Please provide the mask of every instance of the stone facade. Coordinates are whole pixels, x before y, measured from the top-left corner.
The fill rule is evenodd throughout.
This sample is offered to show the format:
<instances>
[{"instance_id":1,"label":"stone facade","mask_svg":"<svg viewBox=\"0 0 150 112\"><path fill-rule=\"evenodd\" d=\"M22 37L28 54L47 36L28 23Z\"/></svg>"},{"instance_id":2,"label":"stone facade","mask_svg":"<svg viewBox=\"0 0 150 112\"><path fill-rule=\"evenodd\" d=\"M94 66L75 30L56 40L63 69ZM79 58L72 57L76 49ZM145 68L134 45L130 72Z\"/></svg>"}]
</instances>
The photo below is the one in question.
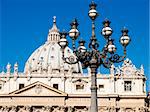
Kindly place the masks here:
<instances>
[{"instance_id":1,"label":"stone facade","mask_svg":"<svg viewBox=\"0 0 150 112\"><path fill-rule=\"evenodd\" d=\"M18 63L14 64L14 71L10 71L12 70L11 64L8 63L6 67L6 72L2 71L0 74L0 112L48 112L88 112L90 107L90 96L91 77L89 68L87 73L83 73L82 68L80 63L71 65L64 63L62 59L62 55L60 47L57 43L59 39L59 34L58 30L56 26L56 18L54 18L53 25L52 29L49 30L48 38L44 45L37 49L29 58L26 63L25 68L23 73L18 72ZM121 67L116 67L113 65L111 66L109 74L104 74L98 73L97 75L98 111L101 112L143 112L148 111L149 106L148 105L149 99L146 95L146 87L145 83L146 79L144 72L143 66L139 69L136 68L134 64L132 64L131 60L127 59L123 63ZM74 54L70 48L66 48L65 53L65 57L70 56L71 58L75 58ZM145 103L146 97L147 99Z\"/></svg>"}]
</instances>

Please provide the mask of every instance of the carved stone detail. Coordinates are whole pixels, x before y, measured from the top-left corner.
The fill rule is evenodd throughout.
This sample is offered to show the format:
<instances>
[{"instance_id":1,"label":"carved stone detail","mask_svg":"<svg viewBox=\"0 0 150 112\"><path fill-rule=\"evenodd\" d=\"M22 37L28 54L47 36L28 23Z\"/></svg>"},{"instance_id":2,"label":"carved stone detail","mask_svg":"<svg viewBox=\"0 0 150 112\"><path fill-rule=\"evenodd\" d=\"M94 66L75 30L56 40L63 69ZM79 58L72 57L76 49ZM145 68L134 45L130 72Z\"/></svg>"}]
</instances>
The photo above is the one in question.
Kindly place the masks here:
<instances>
[{"instance_id":1,"label":"carved stone detail","mask_svg":"<svg viewBox=\"0 0 150 112\"><path fill-rule=\"evenodd\" d=\"M5 107L0 107L0 112L89 112L89 108L88 107L82 108L76 108L69 106L68 107L62 106L52 107L48 106L44 106L40 108L32 107L32 108L28 106L20 107L13 106L11 107L3 106ZM103 106L105 107L98 107L98 112L117 112L115 111L120 112L145 112L146 110L146 108L144 107L136 107L130 108L122 107L117 109L120 111L116 111L118 110L114 107L113 106L111 107Z\"/></svg>"},{"instance_id":2,"label":"carved stone detail","mask_svg":"<svg viewBox=\"0 0 150 112\"><path fill-rule=\"evenodd\" d=\"M1 107L0 112L9 112L9 107L5 106L6 107Z\"/></svg>"},{"instance_id":3,"label":"carved stone detail","mask_svg":"<svg viewBox=\"0 0 150 112\"><path fill-rule=\"evenodd\" d=\"M16 107L14 106L12 106L9 112L16 112Z\"/></svg>"},{"instance_id":4,"label":"carved stone detail","mask_svg":"<svg viewBox=\"0 0 150 112\"><path fill-rule=\"evenodd\" d=\"M35 93L40 94L42 92L42 88L41 85L36 85L35 92Z\"/></svg>"}]
</instances>

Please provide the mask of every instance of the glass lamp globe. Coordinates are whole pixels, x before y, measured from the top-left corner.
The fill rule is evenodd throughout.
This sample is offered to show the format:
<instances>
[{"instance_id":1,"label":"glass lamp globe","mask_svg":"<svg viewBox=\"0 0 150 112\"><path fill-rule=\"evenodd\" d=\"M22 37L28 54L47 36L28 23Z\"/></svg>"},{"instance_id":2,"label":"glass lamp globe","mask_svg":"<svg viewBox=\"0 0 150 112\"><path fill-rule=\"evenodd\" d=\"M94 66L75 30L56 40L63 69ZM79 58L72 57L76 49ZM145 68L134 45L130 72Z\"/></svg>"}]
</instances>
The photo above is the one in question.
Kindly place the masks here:
<instances>
[{"instance_id":1,"label":"glass lamp globe","mask_svg":"<svg viewBox=\"0 0 150 112\"><path fill-rule=\"evenodd\" d=\"M123 36L120 38L120 42L123 46L127 46L128 45L130 41L130 37L128 36Z\"/></svg>"},{"instance_id":2,"label":"glass lamp globe","mask_svg":"<svg viewBox=\"0 0 150 112\"><path fill-rule=\"evenodd\" d=\"M69 31L69 36L74 40L76 40L79 35L79 33L78 29L74 29L74 28Z\"/></svg>"},{"instance_id":3,"label":"glass lamp globe","mask_svg":"<svg viewBox=\"0 0 150 112\"><path fill-rule=\"evenodd\" d=\"M58 43L63 50L68 44L68 43L66 38L61 38L59 42Z\"/></svg>"},{"instance_id":4,"label":"glass lamp globe","mask_svg":"<svg viewBox=\"0 0 150 112\"><path fill-rule=\"evenodd\" d=\"M101 32L104 37L107 38L112 35L112 31L113 32L111 28L109 27L105 27L101 30L103 31Z\"/></svg>"},{"instance_id":5,"label":"glass lamp globe","mask_svg":"<svg viewBox=\"0 0 150 112\"><path fill-rule=\"evenodd\" d=\"M107 49L108 47L108 50L109 53L113 53L117 50L116 49L115 45L108 45Z\"/></svg>"},{"instance_id":6,"label":"glass lamp globe","mask_svg":"<svg viewBox=\"0 0 150 112\"><path fill-rule=\"evenodd\" d=\"M84 46L79 46L78 49L80 51L83 53L87 52L86 51L86 47Z\"/></svg>"},{"instance_id":7,"label":"glass lamp globe","mask_svg":"<svg viewBox=\"0 0 150 112\"><path fill-rule=\"evenodd\" d=\"M90 9L88 14L90 18L95 19L97 15L98 15L96 10L95 9L91 9L91 11Z\"/></svg>"},{"instance_id":8,"label":"glass lamp globe","mask_svg":"<svg viewBox=\"0 0 150 112\"><path fill-rule=\"evenodd\" d=\"M110 22L111 23L108 19L105 19L103 22L103 28L101 32L102 36L103 35L105 39L110 39L108 38L112 35L113 31L110 26Z\"/></svg>"},{"instance_id":9,"label":"glass lamp globe","mask_svg":"<svg viewBox=\"0 0 150 112\"><path fill-rule=\"evenodd\" d=\"M86 51L86 49L85 45L84 47L85 41L81 39L78 43L79 43L79 45L78 50L83 53L87 52Z\"/></svg>"}]
</instances>

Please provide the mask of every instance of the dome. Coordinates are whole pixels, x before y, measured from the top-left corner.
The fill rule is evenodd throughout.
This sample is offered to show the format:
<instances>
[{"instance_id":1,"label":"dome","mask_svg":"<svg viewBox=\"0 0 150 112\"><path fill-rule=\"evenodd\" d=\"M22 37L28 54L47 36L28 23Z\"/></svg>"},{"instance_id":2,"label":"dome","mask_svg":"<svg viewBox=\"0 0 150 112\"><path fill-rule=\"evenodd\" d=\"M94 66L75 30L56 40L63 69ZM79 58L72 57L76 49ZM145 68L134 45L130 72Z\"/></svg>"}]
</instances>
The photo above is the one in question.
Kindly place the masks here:
<instances>
[{"instance_id":1,"label":"dome","mask_svg":"<svg viewBox=\"0 0 150 112\"><path fill-rule=\"evenodd\" d=\"M56 17L54 17L53 24L52 28L49 31L48 38L47 36L47 41L37 49L33 52L27 61L25 65L24 72L27 73L39 73L43 72L52 73L53 71L57 71L58 72L62 70L62 69L66 71L70 71L78 73L81 73L82 71L81 63L80 62L76 64L69 64L65 63L63 59L62 58L62 52L60 46L59 47L58 42L60 38L59 30L57 29L56 22ZM66 57L70 57L70 56L75 58L76 56L74 55L72 50L68 47L66 47L64 52L64 56Z\"/></svg>"}]
</instances>

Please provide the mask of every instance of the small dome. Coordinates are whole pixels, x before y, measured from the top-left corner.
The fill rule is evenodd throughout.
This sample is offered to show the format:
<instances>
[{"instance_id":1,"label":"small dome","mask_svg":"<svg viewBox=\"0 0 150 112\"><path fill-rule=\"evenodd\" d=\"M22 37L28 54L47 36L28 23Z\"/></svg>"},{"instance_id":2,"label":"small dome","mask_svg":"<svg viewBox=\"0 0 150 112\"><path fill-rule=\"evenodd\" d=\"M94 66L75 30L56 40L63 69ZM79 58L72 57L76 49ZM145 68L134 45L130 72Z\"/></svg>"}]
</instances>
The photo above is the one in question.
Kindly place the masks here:
<instances>
[{"instance_id":1,"label":"small dome","mask_svg":"<svg viewBox=\"0 0 150 112\"><path fill-rule=\"evenodd\" d=\"M49 31L48 37L46 42L32 53L28 60L27 61L24 70L25 73L38 73L42 71L50 73L52 73L53 70L58 71L63 68L65 70L80 73L78 72L82 72L82 70L81 63L74 64L70 64L64 63L64 61L62 59L62 52L60 46L59 47L58 42L60 38L60 36L59 31L56 26L56 17L54 17L53 24L53 26ZM64 52L64 56L66 57L70 57L70 56L75 58L75 55L74 55L72 50L68 47L67 46Z\"/></svg>"}]
</instances>

